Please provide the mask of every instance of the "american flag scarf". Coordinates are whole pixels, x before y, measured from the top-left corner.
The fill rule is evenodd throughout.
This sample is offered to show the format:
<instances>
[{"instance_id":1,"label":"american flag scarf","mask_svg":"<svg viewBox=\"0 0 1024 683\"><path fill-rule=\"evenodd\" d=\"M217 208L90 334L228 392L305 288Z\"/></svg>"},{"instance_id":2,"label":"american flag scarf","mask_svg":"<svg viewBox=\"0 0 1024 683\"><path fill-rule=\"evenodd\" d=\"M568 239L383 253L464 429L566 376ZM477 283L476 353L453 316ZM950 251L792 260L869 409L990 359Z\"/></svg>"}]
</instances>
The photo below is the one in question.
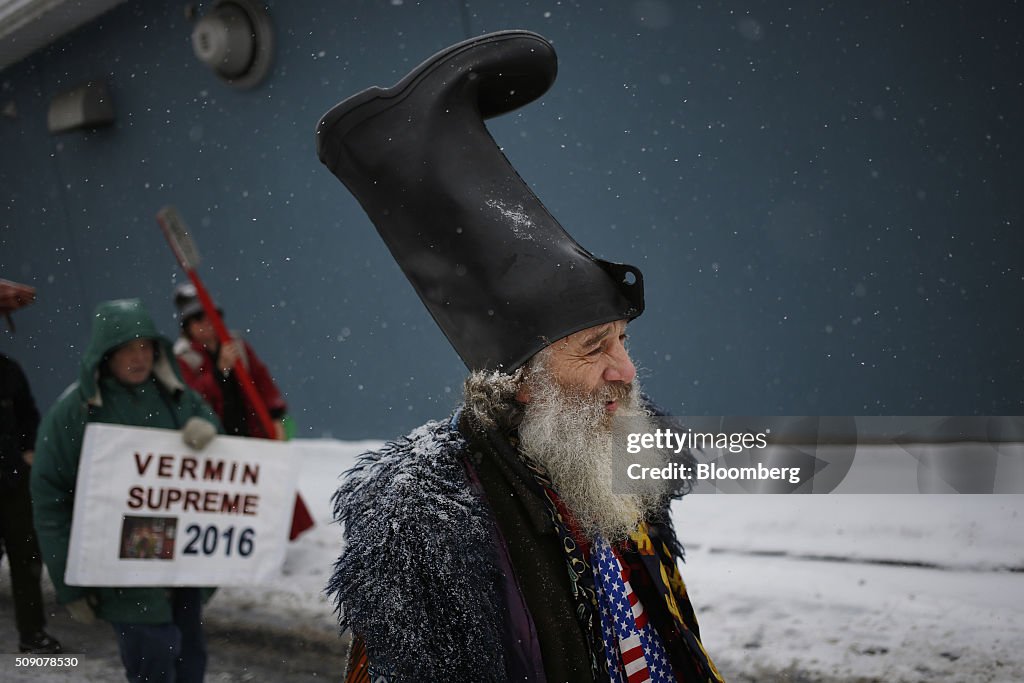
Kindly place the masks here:
<instances>
[{"instance_id":1,"label":"american flag scarf","mask_svg":"<svg viewBox=\"0 0 1024 683\"><path fill-rule=\"evenodd\" d=\"M674 556L652 527L643 522L630 540L614 552L621 566L625 566L631 577L630 586L648 597L649 605L646 629L658 639L667 678L649 680L682 681L701 683L724 683L722 678L700 641L699 628ZM524 454L519 453L541 495L548 505L550 516L565 551L572 593L576 604L576 614L591 650L591 664L594 680L634 683L633 679L618 677L610 663L620 652L617 642L610 648L604 628L604 602L599 595L605 578L601 572L596 549L580 537L572 516L556 494L545 468Z\"/></svg>"},{"instance_id":2,"label":"american flag scarf","mask_svg":"<svg viewBox=\"0 0 1024 683\"><path fill-rule=\"evenodd\" d=\"M605 653L610 679L615 683L674 683L675 679L661 639L650 622L649 617L630 582L631 569L622 562L618 554L607 541L599 536L591 546L591 564L594 572Z\"/></svg>"}]
</instances>

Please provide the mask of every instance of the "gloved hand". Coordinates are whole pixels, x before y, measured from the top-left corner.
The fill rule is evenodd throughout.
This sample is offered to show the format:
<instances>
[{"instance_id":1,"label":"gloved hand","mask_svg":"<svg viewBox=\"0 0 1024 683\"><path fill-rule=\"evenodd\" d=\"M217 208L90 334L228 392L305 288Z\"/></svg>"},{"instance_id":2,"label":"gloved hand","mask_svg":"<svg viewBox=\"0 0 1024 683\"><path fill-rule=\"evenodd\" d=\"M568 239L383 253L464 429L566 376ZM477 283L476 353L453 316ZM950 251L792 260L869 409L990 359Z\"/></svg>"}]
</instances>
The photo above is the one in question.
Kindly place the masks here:
<instances>
[{"instance_id":1,"label":"gloved hand","mask_svg":"<svg viewBox=\"0 0 1024 683\"><path fill-rule=\"evenodd\" d=\"M87 597L82 597L67 604L66 607L69 612L72 619L84 625L90 625L95 622L96 618L95 612Z\"/></svg>"},{"instance_id":2,"label":"gloved hand","mask_svg":"<svg viewBox=\"0 0 1024 683\"><path fill-rule=\"evenodd\" d=\"M207 446L217 433L216 427L210 422L202 418L194 416L188 419L181 431L183 440L186 445L195 450L201 450Z\"/></svg>"}]
</instances>

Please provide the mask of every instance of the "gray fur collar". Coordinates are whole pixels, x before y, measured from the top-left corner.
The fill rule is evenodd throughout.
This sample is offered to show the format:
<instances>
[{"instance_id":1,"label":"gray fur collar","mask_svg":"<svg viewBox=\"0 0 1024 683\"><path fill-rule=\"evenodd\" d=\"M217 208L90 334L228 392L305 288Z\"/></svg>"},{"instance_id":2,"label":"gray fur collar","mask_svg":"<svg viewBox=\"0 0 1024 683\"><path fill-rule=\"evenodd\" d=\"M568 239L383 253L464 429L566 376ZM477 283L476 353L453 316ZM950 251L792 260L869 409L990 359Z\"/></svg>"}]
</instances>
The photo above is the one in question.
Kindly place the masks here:
<instances>
[{"instance_id":1,"label":"gray fur collar","mask_svg":"<svg viewBox=\"0 0 1024 683\"><path fill-rule=\"evenodd\" d=\"M366 452L348 472L333 499L335 519L345 526L346 543L326 590L336 603L342 629L350 628L364 639L371 664L400 681L493 681L505 679L497 569L492 554L492 523L486 504L470 490L462 460L469 448L457 430L448 422L431 422L375 452Z\"/></svg>"}]
</instances>

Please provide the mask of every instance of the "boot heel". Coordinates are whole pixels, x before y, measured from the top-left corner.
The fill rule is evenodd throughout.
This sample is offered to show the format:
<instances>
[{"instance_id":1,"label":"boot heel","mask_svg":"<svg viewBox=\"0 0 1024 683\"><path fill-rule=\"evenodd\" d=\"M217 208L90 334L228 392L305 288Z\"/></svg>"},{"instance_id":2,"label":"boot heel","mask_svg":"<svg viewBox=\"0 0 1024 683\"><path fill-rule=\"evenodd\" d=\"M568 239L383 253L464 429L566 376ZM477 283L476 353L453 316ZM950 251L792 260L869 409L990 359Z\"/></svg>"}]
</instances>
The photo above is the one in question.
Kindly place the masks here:
<instances>
[{"instance_id":1,"label":"boot heel","mask_svg":"<svg viewBox=\"0 0 1024 683\"><path fill-rule=\"evenodd\" d=\"M315 129L317 154L320 161L333 172L335 171L342 141L350 130L361 122L375 115L380 108L359 110L363 107L380 99L388 90L374 86L348 98L337 104L321 117Z\"/></svg>"}]
</instances>

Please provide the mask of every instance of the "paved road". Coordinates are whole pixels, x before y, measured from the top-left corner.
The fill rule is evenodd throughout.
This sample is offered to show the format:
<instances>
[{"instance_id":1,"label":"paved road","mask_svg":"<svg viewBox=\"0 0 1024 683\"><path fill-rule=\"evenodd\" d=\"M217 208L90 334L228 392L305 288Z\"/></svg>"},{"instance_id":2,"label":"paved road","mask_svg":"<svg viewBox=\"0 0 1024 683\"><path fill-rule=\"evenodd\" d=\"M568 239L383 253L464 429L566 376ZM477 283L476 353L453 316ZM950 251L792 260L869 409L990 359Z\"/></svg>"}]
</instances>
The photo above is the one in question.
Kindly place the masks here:
<instances>
[{"instance_id":1,"label":"paved road","mask_svg":"<svg viewBox=\"0 0 1024 683\"><path fill-rule=\"evenodd\" d=\"M338 681L342 668L343 643L336 635L321 628L307 628L300 624L284 629L278 623L271 626L253 621L229 623L218 620L215 609L211 609L206 626L210 656L206 680L211 683L227 683L251 681L291 683L310 681ZM110 625L102 621L87 627L72 621L63 609L54 604L52 589L46 591L48 630L64 644L66 653L75 653L80 661L75 669L16 668L13 653L17 653L17 635L13 620L13 608L7 563L0 564L0 654L0 663L0 681L46 683L93 683L125 680Z\"/></svg>"}]
</instances>

